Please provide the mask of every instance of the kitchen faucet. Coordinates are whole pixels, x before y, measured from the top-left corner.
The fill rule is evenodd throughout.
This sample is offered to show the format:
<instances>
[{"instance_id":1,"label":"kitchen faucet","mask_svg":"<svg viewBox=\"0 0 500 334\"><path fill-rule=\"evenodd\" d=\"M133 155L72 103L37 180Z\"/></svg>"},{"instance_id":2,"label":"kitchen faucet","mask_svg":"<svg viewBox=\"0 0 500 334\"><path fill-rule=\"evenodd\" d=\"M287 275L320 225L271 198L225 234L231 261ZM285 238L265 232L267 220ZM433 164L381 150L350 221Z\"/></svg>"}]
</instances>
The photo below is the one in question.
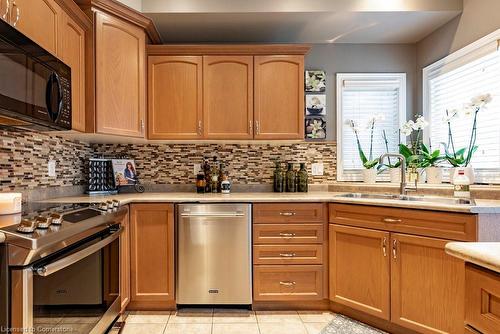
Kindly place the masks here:
<instances>
[{"instance_id":1,"label":"kitchen faucet","mask_svg":"<svg viewBox=\"0 0 500 334\"><path fill-rule=\"evenodd\" d=\"M407 187L406 178L406 160L404 156L400 154L394 153L384 153L379 159L379 163L382 164L384 159L387 157L388 158L393 157L399 159L400 163L401 174L400 191L400 195L404 196L405 195L406 195L409 190ZM417 183L415 180L415 188L410 190L412 191L416 191Z\"/></svg>"}]
</instances>

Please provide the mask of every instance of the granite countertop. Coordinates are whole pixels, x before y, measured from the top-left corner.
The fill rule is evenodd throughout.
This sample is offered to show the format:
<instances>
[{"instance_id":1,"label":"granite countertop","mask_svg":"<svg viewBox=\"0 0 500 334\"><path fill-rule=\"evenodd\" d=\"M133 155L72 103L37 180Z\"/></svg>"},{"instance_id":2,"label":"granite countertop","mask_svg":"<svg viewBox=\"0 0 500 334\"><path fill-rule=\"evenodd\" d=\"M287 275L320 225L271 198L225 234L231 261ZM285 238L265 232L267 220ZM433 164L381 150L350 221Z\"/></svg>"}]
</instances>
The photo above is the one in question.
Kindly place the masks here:
<instances>
[{"instance_id":1,"label":"granite countertop","mask_svg":"<svg viewBox=\"0 0 500 334\"><path fill-rule=\"evenodd\" d=\"M446 245L446 253L463 260L491 270L500 273L500 242L451 242Z\"/></svg>"},{"instance_id":2,"label":"granite countertop","mask_svg":"<svg viewBox=\"0 0 500 334\"><path fill-rule=\"evenodd\" d=\"M428 202L412 202L397 200L362 198L342 198L337 196L344 193L321 191L314 191L306 193L284 193L262 192L236 192L229 194L200 194L188 192L165 192L137 193L110 195L86 195L55 198L43 202L82 203L100 202L114 199L120 201L121 204L153 202L168 202L172 203L193 202L213 203L216 202L251 202L255 203L290 202L324 202L354 204L359 204L406 208L455 212L490 214L495 213L500 214L500 200L486 200L476 199L476 206L462 205L454 205L432 202L432 197L430 197Z\"/></svg>"}]
</instances>

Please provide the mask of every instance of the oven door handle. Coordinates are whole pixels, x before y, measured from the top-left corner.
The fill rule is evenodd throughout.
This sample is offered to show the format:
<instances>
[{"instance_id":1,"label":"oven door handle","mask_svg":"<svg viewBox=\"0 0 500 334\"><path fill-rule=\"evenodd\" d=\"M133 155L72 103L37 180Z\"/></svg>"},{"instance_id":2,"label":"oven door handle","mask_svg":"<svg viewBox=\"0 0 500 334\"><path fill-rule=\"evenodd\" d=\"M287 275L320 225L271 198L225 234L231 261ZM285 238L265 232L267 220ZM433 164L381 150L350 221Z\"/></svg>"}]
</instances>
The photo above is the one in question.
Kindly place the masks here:
<instances>
[{"instance_id":1,"label":"oven door handle","mask_svg":"<svg viewBox=\"0 0 500 334\"><path fill-rule=\"evenodd\" d=\"M123 231L122 226L118 230L108 237L86 248L61 259L45 266L33 269L35 274L45 277L50 275L67 267L96 252L100 250L108 245L117 239Z\"/></svg>"}]
</instances>

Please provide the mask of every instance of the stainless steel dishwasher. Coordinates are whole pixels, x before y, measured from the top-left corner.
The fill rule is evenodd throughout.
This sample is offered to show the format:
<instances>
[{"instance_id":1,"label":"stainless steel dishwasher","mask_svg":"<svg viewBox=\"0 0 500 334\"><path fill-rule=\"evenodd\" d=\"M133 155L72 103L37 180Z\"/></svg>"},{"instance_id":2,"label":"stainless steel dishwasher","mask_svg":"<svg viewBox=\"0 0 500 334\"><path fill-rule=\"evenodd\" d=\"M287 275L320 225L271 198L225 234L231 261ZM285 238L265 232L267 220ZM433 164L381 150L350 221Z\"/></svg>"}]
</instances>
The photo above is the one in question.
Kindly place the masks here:
<instances>
[{"instance_id":1,"label":"stainless steel dishwasher","mask_svg":"<svg viewBox=\"0 0 500 334\"><path fill-rule=\"evenodd\" d=\"M252 285L251 216L251 204L179 204L177 208L177 229L178 233L177 254L178 258L177 279L177 304L215 304L248 305L252 303Z\"/></svg>"}]
</instances>

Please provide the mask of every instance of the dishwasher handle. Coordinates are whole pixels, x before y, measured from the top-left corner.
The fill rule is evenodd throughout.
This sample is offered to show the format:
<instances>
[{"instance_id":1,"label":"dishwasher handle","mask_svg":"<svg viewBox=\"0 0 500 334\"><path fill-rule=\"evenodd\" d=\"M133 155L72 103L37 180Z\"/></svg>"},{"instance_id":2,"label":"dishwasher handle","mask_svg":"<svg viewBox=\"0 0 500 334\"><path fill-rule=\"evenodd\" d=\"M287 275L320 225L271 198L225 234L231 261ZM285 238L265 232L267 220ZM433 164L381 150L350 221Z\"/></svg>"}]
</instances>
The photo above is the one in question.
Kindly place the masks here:
<instances>
[{"instance_id":1,"label":"dishwasher handle","mask_svg":"<svg viewBox=\"0 0 500 334\"><path fill-rule=\"evenodd\" d=\"M181 217L190 218L190 217L195 218L219 218L238 217L243 217L246 215L242 212L230 212L224 213L226 212L220 213L181 213L180 215Z\"/></svg>"}]
</instances>

